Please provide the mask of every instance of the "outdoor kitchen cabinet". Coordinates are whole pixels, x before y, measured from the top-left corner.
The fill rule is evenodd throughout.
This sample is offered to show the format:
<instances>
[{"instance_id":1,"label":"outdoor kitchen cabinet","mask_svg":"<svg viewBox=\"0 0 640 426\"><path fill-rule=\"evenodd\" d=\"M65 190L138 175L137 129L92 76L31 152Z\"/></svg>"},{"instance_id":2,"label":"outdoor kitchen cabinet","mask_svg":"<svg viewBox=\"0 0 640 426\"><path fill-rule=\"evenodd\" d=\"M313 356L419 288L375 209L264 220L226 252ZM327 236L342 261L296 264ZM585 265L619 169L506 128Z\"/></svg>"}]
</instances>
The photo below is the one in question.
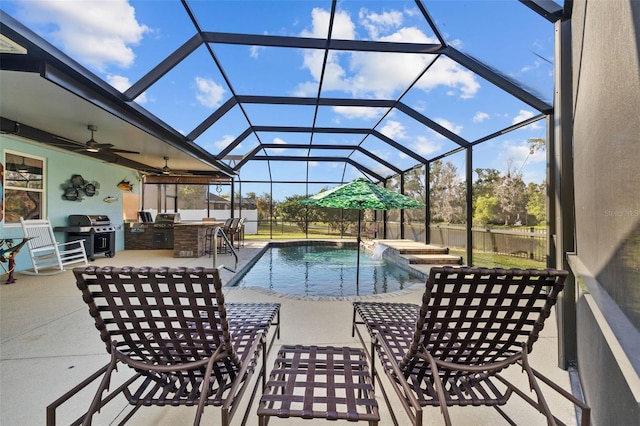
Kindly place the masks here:
<instances>
[{"instance_id":1,"label":"outdoor kitchen cabinet","mask_svg":"<svg viewBox=\"0 0 640 426\"><path fill-rule=\"evenodd\" d=\"M173 228L168 228L166 229L153 229L152 236L152 249L173 249L174 243L174 232Z\"/></svg>"}]
</instances>

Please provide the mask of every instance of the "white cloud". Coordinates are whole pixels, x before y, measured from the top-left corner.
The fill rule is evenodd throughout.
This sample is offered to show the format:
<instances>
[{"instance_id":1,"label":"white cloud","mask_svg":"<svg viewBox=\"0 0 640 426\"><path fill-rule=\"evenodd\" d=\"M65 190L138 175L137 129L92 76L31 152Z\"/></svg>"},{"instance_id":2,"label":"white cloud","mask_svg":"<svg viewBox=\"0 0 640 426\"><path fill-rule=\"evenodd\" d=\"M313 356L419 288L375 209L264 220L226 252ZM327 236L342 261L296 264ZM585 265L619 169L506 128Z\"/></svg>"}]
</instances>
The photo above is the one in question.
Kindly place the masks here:
<instances>
[{"instance_id":1,"label":"white cloud","mask_svg":"<svg viewBox=\"0 0 640 426\"><path fill-rule=\"evenodd\" d=\"M380 31L387 31L391 29L396 28L402 24L403 20L403 14L398 11L387 11L380 14L368 11L366 8L362 8L359 13L360 24L365 27L371 39L378 39Z\"/></svg>"},{"instance_id":2,"label":"white cloud","mask_svg":"<svg viewBox=\"0 0 640 426\"><path fill-rule=\"evenodd\" d=\"M495 162L502 168L510 162L516 171L521 171L523 174L523 179L527 182L533 181L539 183L544 179L546 159L546 151L543 149L531 153L528 140L518 141L507 140L503 143Z\"/></svg>"},{"instance_id":3,"label":"white cloud","mask_svg":"<svg viewBox=\"0 0 640 426\"><path fill-rule=\"evenodd\" d=\"M125 92L131 85L131 84L128 78L124 76L110 74L106 76L107 82L112 86L121 92ZM145 91L138 96L135 100L138 104L145 104L148 100L147 96Z\"/></svg>"},{"instance_id":4,"label":"white cloud","mask_svg":"<svg viewBox=\"0 0 640 426\"><path fill-rule=\"evenodd\" d=\"M412 146L412 150L417 153L423 156L427 156L432 154L436 152L441 149L441 144L430 140L424 136L415 137L416 141Z\"/></svg>"},{"instance_id":5,"label":"white cloud","mask_svg":"<svg viewBox=\"0 0 640 426\"><path fill-rule=\"evenodd\" d=\"M334 112L346 118L351 119L373 119L382 116L387 109L382 108L364 107L342 106L336 106L332 108Z\"/></svg>"},{"instance_id":6,"label":"white cloud","mask_svg":"<svg viewBox=\"0 0 640 426\"><path fill-rule=\"evenodd\" d=\"M473 122L476 123L481 123L490 118L489 114L488 114L484 112L477 112L472 119Z\"/></svg>"},{"instance_id":7,"label":"white cloud","mask_svg":"<svg viewBox=\"0 0 640 426\"><path fill-rule=\"evenodd\" d=\"M276 137L275 136L272 143L277 144L286 145L287 143L287 142L280 138ZM272 150L275 152L282 152L286 150L286 148L273 148Z\"/></svg>"},{"instance_id":8,"label":"white cloud","mask_svg":"<svg viewBox=\"0 0 640 426\"><path fill-rule=\"evenodd\" d=\"M306 29L302 31L301 35L304 37L323 38L327 37L329 27L330 15L328 11L320 8L314 8L312 11L312 26L311 30ZM334 18L332 33L332 38L339 39L351 40L355 38L355 25L352 21L350 15L345 11L337 11Z\"/></svg>"},{"instance_id":9,"label":"white cloud","mask_svg":"<svg viewBox=\"0 0 640 426\"><path fill-rule=\"evenodd\" d=\"M463 126L457 125L456 125L445 119L441 118L437 118L433 120L439 124L443 127L458 135L462 132Z\"/></svg>"},{"instance_id":10,"label":"white cloud","mask_svg":"<svg viewBox=\"0 0 640 426\"><path fill-rule=\"evenodd\" d=\"M103 71L111 64L125 69L133 64L135 55L131 46L138 44L150 29L136 20L135 10L127 0L112 0L107 2L95 1L26 1L21 4L24 9L24 21L37 24L54 25L55 29L50 31L47 37L62 45L63 49L71 56L82 63L99 71Z\"/></svg>"},{"instance_id":11,"label":"white cloud","mask_svg":"<svg viewBox=\"0 0 640 426\"><path fill-rule=\"evenodd\" d=\"M327 59L322 90L342 92L354 97L373 98L394 98L425 69L435 57L431 55L421 55L379 52L331 52ZM362 8L359 14L359 22L371 38L377 41L419 43L438 43L436 39L428 36L417 27L401 27L403 23L403 12L390 10L380 13L374 13ZM422 79L416 86L428 92L438 86L448 87L453 95L468 98L474 97L480 86L474 75L451 60L440 58L427 73L428 77ZM313 80L302 83L297 86L297 94L309 96L317 94L317 83L320 79L325 52L308 50L304 52L303 68L308 69ZM329 11L317 8L312 12L312 27L302 32L301 36L318 37L326 37L329 19ZM356 34L356 27L348 13L339 11L336 15L333 38L354 39Z\"/></svg>"},{"instance_id":12,"label":"white cloud","mask_svg":"<svg viewBox=\"0 0 640 426\"><path fill-rule=\"evenodd\" d=\"M259 53L263 48L260 46L251 46L250 49L250 57L255 59L259 57Z\"/></svg>"},{"instance_id":13,"label":"white cloud","mask_svg":"<svg viewBox=\"0 0 640 426\"><path fill-rule=\"evenodd\" d=\"M230 135L224 135L222 139L214 142L213 144L219 151L224 149L236 139L236 136ZM236 147L237 148L241 147L241 144Z\"/></svg>"},{"instance_id":14,"label":"white cloud","mask_svg":"<svg viewBox=\"0 0 640 426\"><path fill-rule=\"evenodd\" d=\"M406 131L404 127L400 122L390 120L380 129L380 133L392 139L396 140L407 139Z\"/></svg>"},{"instance_id":15,"label":"white cloud","mask_svg":"<svg viewBox=\"0 0 640 426\"><path fill-rule=\"evenodd\" d=\"M450 95L457 95L458 91L461 98L466 99L474 97L477 92L480 88L480 85L472 72L465 69L455 62L447 58L440 57L429 70L420 80L416 85L426 91L429 91L439 86L445 86L454 89L449 92Z\"/></svg>"},{"instance_id":16,"label":"white cloud","mask_svg":"<svg viewBox=\"0 0 640 426\"><path fill-rule=\"evenodd\" d=\"M516 124L528 119L534 116L534 113L530 111L526 110L520 110L518 115L513 118L512 123L512 124ZM537 122L535 122L525 127L531 130L538 130L542 129L542 126Z\"/></svg>"},{"instance_id":17,"label":"white cloud","mask_svg":"<svg viewBox=\"0 0 640 426\"><path fill-rule=\"evenodd\" d=\"M196 98L200 103L202 105L209 108L215 108L221 105L223 97L226 91L223 87L212 80L200 77L196 77L195 83L197 90Z\"/></svg>"}]
</instances>

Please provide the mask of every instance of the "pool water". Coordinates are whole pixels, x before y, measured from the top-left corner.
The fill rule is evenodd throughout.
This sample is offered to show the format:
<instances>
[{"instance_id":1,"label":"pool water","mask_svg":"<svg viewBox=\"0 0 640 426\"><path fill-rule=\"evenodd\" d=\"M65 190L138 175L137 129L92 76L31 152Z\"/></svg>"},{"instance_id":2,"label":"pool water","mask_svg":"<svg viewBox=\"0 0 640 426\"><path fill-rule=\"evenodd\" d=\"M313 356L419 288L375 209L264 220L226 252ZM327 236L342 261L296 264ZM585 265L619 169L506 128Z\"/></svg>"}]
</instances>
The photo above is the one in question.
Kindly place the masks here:
<instances>
[{"instance_id":1,"label":"pool water","mask_svg":"<svg viewBox=\"0 0 640 426\"><path fill-rule=\"evenodd\" d=\"M354 244L351 248L340 245L307 245L275 246L269 247L251 269L237 281L235 285L246 287L261 287L281 293L306 296L346 296L378 294L398 291L423 281L419 276L385 260L378 256L374 257L361 249L360 256L359 286L356 286L357 251Z\"/></svg>"}]
</instances>

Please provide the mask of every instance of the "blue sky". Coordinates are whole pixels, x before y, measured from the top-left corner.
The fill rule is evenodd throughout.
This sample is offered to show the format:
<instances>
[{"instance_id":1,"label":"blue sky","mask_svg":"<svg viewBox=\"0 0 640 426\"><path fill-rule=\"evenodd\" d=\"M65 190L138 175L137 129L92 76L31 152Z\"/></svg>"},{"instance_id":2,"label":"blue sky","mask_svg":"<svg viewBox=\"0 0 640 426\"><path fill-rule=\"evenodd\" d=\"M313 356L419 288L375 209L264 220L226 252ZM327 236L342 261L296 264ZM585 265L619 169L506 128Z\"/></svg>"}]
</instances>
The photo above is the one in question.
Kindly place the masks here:
<instances>
[{"instance_id":1,"label":"blue sky","mask_svg":"<svg viewBox=\"0 0 640 426\"><path fill-rule=\"evenodd\" d=\"M4 1L1 8L122 92L196 33L180 1L59 1ZM232 90L241 95L316 96L319 86L318 77L323 51L226 45L214 45L214 51L229 81L212 65L211 56L204 47L197 50L138 98L137 102L178 131L187 134L229 98ZM424 3L448 43L531 88L550 104L553 90L553 25L515 0L472 1L425 1ZM402 98L402 102L470 141L536 115L536 111L449 60L440 57L418 83ZM189 1L200 26L207 31L295 36L326 37L331 1L213 1ZM329 56L329 72L322 85L322 95L345 98L396 99L434 57L406 54L340 52ZM430 43L438 41L412 1L339 1L333 38ZM544 177L545 152L529 155L527 139L545 137L545 122L539 122L476 147L473 166L505 170L508 164L522 171L525 181L541 182ZM458 147L396 110L383 119L376 129L429 159ZM248 105L246 111L253 125L311 126L314 112L312 107ZM236 107L195 141L215 154L248 127L247 119ZM369 108L319 108L316 126L371 127L386 111ZM295 172L307 179L305 166L278 162L269 170L264 161L242 168L241 177L245 181L263 179L270 174L273 180L289 180ZM309 167L309 180L350 180L358 175L354 168L322 163ZM413 166L416 161L373 138L367 138L362 146L403 169ZM282 144L309 143L309 135L292 133L278 134L264 132L258 135L261 142ZM313 143L342 144L360 143L362 136L338 135L317 135ZM242 155L259 143L252 135L230 154ZM464 172L464 153L447 158ZM389 170L375 170L386 176Z\"/></svg>"}]
</instances>

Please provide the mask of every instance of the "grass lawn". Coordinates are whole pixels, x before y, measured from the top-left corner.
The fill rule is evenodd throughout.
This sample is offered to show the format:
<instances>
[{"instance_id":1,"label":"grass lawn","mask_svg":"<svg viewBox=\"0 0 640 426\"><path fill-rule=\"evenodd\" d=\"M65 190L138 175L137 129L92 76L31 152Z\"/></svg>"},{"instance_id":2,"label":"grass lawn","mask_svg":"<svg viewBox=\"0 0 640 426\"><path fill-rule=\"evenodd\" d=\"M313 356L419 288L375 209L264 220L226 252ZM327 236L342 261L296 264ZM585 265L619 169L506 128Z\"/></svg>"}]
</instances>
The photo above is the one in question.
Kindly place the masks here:
<instances>
[{"instance_id":1,"label":"grass lawn","mask_svg":"<svg viewBox=\"0 0 640 426\"><path fill-rule=\"evenodd\" d=\"M546 266L544 262L537 261L519 257L500 255L475 251L473 254L473 260L474 266L489 267L515 268L528 269L526 268L544 269ZM466 254L466 250L450 249L450 254L462 256L464 260Z\"/></svg>"}]
</instances>

